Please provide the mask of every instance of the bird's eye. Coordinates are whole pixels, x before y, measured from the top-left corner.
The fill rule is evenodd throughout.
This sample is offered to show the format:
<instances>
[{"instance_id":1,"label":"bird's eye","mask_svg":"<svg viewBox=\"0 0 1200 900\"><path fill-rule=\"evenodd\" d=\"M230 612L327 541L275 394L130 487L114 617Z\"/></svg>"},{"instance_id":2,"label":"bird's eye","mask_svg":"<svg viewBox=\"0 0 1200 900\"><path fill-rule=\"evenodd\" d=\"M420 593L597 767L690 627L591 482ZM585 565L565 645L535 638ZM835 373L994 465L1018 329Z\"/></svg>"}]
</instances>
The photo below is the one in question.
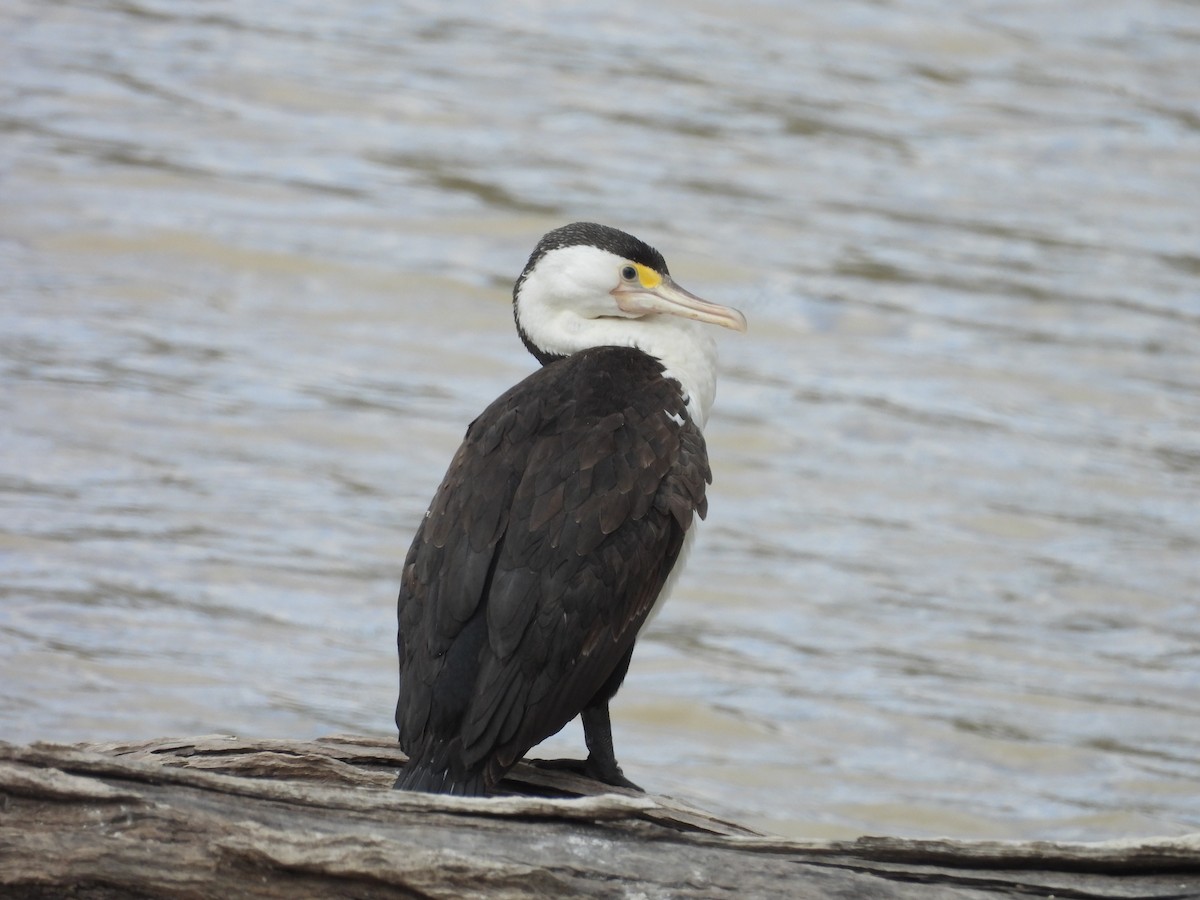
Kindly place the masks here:
<instances>
[{"instance_id":1,"label":"bird's eye","mask_svg":"<svg viewBox=\"0 0 1200 900\"><path fill-rule=\"evenodd\" d=\"M627 281L633 281L637 279L637 271L635 267L631 265L626 265L621 270L621 277Z\"/></svg>"}]
</instances>

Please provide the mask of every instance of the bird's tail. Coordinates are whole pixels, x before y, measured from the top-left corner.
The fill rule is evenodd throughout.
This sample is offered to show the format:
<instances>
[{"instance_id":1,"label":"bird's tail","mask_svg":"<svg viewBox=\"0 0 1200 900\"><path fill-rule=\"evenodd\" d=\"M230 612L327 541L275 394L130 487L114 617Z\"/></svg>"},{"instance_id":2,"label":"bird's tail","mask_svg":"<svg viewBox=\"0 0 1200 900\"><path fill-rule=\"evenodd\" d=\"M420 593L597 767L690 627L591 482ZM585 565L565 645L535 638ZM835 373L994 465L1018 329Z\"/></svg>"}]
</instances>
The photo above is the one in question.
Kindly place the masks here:
<instances>
[{"instance_id":1,"label":"bird's tail","mask_svg":"<svg viewBox=\"0 0 1200 900\"><path fill-rule=\"evenodd\" d=\"M479 797L487 795L487 787L482 770L464 773L452 771L451 767L436 765L412 758L399 773L393 789L463 796Z\"/></svg>"}]
</instances>

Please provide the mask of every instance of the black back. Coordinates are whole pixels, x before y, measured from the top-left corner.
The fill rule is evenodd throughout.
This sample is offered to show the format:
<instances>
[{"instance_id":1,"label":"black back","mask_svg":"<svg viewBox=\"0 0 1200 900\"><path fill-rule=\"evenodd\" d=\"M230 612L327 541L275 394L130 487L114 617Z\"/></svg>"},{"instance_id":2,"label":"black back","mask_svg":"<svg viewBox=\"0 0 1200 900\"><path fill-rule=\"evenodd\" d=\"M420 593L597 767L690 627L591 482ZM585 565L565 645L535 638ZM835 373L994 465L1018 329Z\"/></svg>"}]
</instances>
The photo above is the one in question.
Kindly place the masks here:
<instances>
[{"instance_id":1,"label":"black back","mask_svg":"<svg viewBox=\"0 0 1200 900\"><path fill-rule=\"evenodd\" d=\"M402 748L412 757L410 786L475 794L496 783L529 748L560 729L586 707L616 690L636 637L676 561L695 512L704 517L709 470L703 436L688 415L678 383L664 377L660 362L637 349L599 346L550 363L505 393L472 423L416 535L405 563L399 600L400 691L396 717Z\"/></svg>"}]
</instances>

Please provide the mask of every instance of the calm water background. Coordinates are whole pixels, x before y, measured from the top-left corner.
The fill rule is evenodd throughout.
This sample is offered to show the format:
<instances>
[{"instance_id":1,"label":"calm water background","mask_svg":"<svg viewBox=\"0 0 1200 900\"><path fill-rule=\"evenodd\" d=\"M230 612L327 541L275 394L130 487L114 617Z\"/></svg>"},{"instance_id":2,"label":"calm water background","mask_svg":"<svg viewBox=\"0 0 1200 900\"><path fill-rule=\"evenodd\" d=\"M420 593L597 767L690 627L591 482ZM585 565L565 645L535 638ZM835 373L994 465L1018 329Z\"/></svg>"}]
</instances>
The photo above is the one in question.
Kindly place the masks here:
<instances>
[{"instance_id":1,"label":"calm water background","mask_svg":"<svg viewBox=\"0 0 1200 900\"><path fill-rule=\"evenodd\" d=\"M660 246L684 286L747 312L749 335L722 334L723 374L708 441L716 475L709 520L674 598L644 639L614 713L618 754L633 779L785 834L1099 838L1200 829L1200 7L1191 2L950 2L493 4L7 0L0 16L0 738L74 740L216 732L303 737L338 731L392 734L394 598L406 545L469 419L534 365L512 333L510 285L543 230L579 218L618 224ZM542 749L553 756L582 749L575 725Z\"/></svg>"}]
</instances>

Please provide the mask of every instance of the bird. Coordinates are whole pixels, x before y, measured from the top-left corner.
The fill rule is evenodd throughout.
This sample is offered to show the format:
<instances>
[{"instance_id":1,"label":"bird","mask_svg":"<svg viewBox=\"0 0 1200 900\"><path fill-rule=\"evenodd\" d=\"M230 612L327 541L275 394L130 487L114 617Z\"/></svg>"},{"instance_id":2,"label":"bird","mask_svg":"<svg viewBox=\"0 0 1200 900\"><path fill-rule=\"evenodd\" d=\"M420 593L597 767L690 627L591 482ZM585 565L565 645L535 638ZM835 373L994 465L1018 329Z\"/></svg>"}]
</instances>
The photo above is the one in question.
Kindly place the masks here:
<instances>
[{"instance_id":1,"label":"bird","mask_svg":"<svg viewBox=\"0 0 1200 900\"><path fill-rule=\"evenodd\" d=\"M395 717L401 748L409 758L395 782L396 789L486 797L530 749L580 716L588 756L560 763L607 785L641 791L618 766L613 746L609 703L625 678L638 635L669 591L695 533L695 518L705 518L711 477L703 431L715 394L717 353L711 324L744 333L747 319L738 310L703 300L675 283L660 252L624 231L596 223L578 222L551 230L539 240L512 290L517 334L541 366L496 399L470 425L415 534L403 565L398 603L399 691Z\"/></svg>"}]
</instances>

